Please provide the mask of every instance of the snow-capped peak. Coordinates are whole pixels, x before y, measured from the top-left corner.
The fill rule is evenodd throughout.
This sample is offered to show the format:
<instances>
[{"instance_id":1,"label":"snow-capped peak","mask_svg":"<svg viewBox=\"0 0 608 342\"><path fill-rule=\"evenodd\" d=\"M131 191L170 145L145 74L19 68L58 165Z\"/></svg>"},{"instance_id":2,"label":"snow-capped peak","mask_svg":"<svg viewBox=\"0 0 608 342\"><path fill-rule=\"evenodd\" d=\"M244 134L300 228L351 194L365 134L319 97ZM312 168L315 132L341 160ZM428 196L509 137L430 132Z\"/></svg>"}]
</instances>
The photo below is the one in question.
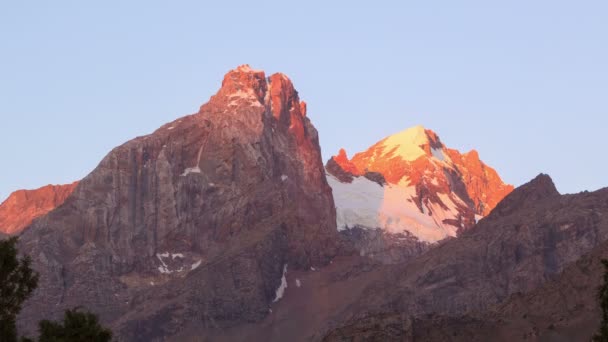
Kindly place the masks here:
<instances>
[{"instance_id":1,"label":"snow-capped peak","mask_svg":"<svg viewBox=\"0 0 608 342\"><path fill-rule=\"evenodd\" d=\"M390 136L380 142L381 146L384 147L384 154L390 154L401 157L403 160L412 161L426 154L425 151L420 147L430 143L424 127L419 125L405 130Z\"/></svg>"},{"instance_id":2,"label":"snow-capped peak","mask_svg":"<svg viewBox=\"0 0 608 342\"><path fill-rule=\"evenodd\" d=\"M504 184L496 172L481 161L476 153L462 154L456 150L447 148L433 131L420 126L415 126L385 138L364 151L357 153L350 160L343 149L327 163L326 169L329 174L328 181L333 190L337 213L337 227L341 230L358 226L368 228L380 228L390 233L408 232L422 241L435 242L475 225L475 215L486 216L514 187ZM385 181L379 183L372 180L380 178Z\"/></svg>"}]
</instances>

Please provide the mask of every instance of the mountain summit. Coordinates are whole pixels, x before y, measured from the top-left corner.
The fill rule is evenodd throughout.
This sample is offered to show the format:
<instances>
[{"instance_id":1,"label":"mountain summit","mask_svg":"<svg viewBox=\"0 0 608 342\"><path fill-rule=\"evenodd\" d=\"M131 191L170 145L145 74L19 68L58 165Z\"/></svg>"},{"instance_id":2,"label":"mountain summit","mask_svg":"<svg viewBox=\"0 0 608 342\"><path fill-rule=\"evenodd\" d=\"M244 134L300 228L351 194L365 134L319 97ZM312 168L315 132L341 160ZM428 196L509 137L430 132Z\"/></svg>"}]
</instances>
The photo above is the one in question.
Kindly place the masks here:
<instances>
[{"instance_id":1,"label":"mountain summit","mask_svg":"<svg viewBox=\"0 0 608 342\"><path fill-rule=\"evenodd\" d=\"M80 305L97 312L121 338L128 340L147 340L174 334L187 322L195 320L215 325L256 321L268 315L270 308L284 293L283 281L286 273L326 265L335 254L337 237L334 202L324 172L316 130L306 116L306 108L289 78L282 74L274 74L267 78L264 73L243 65L227 73L218 92L195 114L186 116L164 125L150 135L136 138L112 150L89 175L82 179L63 204L25 229L20 240L22 250L33 257L35 269L41 274L39 289L22 314L20 323L31 330L40 318L51 318L62 309Z\"/></svg>"},{"instance_id":2,"label":"mountain summit","mask_svg":"<svg viewBox=\"0 0 608 342\"><path fill-rule=\"evenodd\" d=\"M463 154L444 145L436 133L421 126L416 126L385 138L349 159L344 148L326 164L337 207L338 229L357 227L370 228L381 228L391 233L410 233L421 241L435 242L469 228L479 219L489 213L514 187L503 182L495 170L483 163L475 150ZM370 174L380 175L387 184L376 183L369 179Z\"/></svg>"}]
</instances>

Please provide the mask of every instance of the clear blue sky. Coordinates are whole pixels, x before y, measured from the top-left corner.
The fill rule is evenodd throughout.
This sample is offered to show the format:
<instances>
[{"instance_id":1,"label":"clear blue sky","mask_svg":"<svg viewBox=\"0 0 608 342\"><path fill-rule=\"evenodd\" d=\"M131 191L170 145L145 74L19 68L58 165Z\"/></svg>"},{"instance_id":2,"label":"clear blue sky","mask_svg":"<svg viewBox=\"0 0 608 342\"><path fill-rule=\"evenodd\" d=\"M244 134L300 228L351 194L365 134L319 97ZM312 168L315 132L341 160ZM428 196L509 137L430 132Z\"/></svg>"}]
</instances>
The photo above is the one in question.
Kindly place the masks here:
<instances>
[{"instance_id":1,"label":"clear blue sky","mask_svg":"<svg viewBox=\"0 0 608 342\"><path fill-rule=\"evenodd\" d=\"M161 124L193 112L218 89L225 71L245 63L270 73L281 71L290 76L308 106L309 115L320 133L324 159L344 146L350 153L361 150L385 136L419 123L436 131L448 146L465 151L473 148L509 182L519 186L541 172L550 173L561 192L575 192L608 186L606 147L608 97L608 1L320 1L154 1L4 1L0 3L0 144L1 148L0 199L19 188L34 188L49 183L64 183L79 179L91 171L110 149L138 135L150 133Z\"/></svg>"}]
</instances>

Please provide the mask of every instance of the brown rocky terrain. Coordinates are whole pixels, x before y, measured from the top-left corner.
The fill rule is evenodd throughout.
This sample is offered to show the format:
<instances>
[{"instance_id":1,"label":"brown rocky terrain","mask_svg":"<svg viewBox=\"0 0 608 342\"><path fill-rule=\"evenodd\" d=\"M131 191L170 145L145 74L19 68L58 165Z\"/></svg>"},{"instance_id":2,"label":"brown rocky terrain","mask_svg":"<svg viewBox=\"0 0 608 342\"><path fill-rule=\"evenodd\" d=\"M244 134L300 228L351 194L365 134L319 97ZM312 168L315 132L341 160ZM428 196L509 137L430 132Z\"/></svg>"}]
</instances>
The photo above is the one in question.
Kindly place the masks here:
<instances>
[{"instance_id":1,"label":"brown rocky terrain","mask_svg":"<svg viewBox=\"0 0 608 342\"><path fill-rule=\"evenodd\" d=\"M11 193L7 199L0 204L0 233L7 235L18 234L23 229L32 223L33 220L46 214L62 204L66 199L75 189L77 182L71 184L61 185L49 185L33 190L19 190Z\"/></svg>"},{"instance_id":2,"label":"brown rocky terrain","mask_svg":"<svg viewBox=\"0 0 608 342\"><path fill-rule=\"evenodd\" d=\"M21 329L31 332L37 319L58 317L65 308L81 305L95 312L113 328L120 340L148 341L176 334L186 322L217 326L257 321L267 316L274 301L280 299L281 277L287 271L324 266L336 252L335 210L330 189L326 181L316 131L306 116L306 107L286 75L275 74L266 79L264 72L241 66L225 75L221 88L199 112L164 125L152 134L134 139L112 150L90 174L83 179L62 206L35 221L21 236L21 249L34 258L34 266L41 275L39 287L20 316Z\"/></svg>"},{"instance_id":3,"label":"brown rocky terrain","mask_svg":"<svg viewBox=\"0 0 608 342\"><path fill-rule=\"evenodd\" d=\"M595 330L598 320L598 309L594 296L603 272L598 260L602 256L607 256L608 232L608 189L572 195L559 195L549 176L541 175L505 198L494 211L469 231L456 238L449 239L406 263L387 265L365 256L355 255L336 257L328 266L307 271L287 271L286 278L288 286L283 299L273 307L273 313L259 322L220 329L190 325L171 341L282 341L286 340L307 341L521 341L585 341Z\"/></svg>"},{"instance_id":4,"label":"brown rocky terrain","mask_svg":"<svg viewBox=\"0 0 608 342\"><path fill-rule=\"evenodd\" d=\"M591 252L567 267L558 276L530 293L516 293L510 296L503 302L485 311L450 317L437 314L424 315L416 318L395 312L371 315L365 318L356 320L330 332L323 340L330 341L478 341L589 341L599 325L601 314L596 294L601 283L604 270L600 260L608 258L608 243L604 242Z\"/></svg>"}]
</instances>

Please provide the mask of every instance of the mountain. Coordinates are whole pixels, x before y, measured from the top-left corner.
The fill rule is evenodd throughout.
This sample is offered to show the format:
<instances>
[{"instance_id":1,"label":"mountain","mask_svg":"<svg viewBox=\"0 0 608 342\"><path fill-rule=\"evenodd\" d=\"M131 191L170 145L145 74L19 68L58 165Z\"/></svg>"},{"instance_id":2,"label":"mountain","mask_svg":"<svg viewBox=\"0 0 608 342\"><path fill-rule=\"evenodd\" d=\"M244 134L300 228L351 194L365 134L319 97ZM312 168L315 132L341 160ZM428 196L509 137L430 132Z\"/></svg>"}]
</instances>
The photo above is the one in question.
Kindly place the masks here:
<instances>
[{"instance_id":1,"label":"mountain","mask_svg":"<svg viewBox=\"0 0 608 342\"><path fill-rule=\"evenodd\" d=\"M99 314L102 320L112 327L120 340L148 341L174 335L188 322L217 327L257 321L268 315L285 290L285 272L324 266L329 262L338 249L335 212L332 194L325 177L316 130L306 115L306 106L287 77L279 73L266 77L265 73L243 65L227 73L218 92L197 112L164 125L151 134L136 138L112 150L89 175L82 179L63 204L39 219L23 231L20 239L21 249L33 258L35 268L41 276L38 288L20 316L19 323L23 331L32 331L39 319L57 318L65 308L81 305Z\"/></svg>"},{"instance_id":2,"label":"mountain","mask_svg":"<svg viewBox=\"0 0 608 342\"><path fill-rule=\"evenodd\" d=\"M422 254L400 263L386 264L362 254L338 254L329 265L311 270L295 270L286 272L284 297L272 308L272 314L253 324L244 324L217 329L191 324L170 341L196 341L200 340L225 341L348 341L359 340L382 341L482 341L493 340L572 341L585 340L597 328L598 314L595 286L601 282L602 273L598 258L605 254L608 241L608 189L571 195L560 195L548 175L541 175L519 187L503 199L494 210L476 225L458 237L439 242Z\"/></svg>"},{"instance_id":3,"label":"mountain","mask_svg":"<svg viewBox=\"0 0 608 342\"><path fill-rule=\"evenodd\" d=\"M226 74L218 92L194 114L185 116L113 149L66 197L62 204L34 220L20 232L20 250L32 256L34 268L41 274L39 286L18 318L20 331L31 335L40 319L59 319L64 309L81 306L98 314L105 325L112 327L118 341L206 341L495 340L579 340L589 336L579 331L596 327L598 311L592 290L600 281L598 258L605 256L608 239L608 189L561 196L549 176L543 174L514 190L502 182L495 171L480 161L476 151L463 154L445 147L436 134L419 126L385 139L349 159L344 150L323 165L316 130L306 115L306 107L288 77L280 73L269 76L244 64Z\"/></svg>"},{"instance_id":4,"label":"mountain","mask_svg":"<svg viewBox=\"0 0 608 342\"><path fill-rule=\"evenodd\" d=\"M353 300L348 309L334 317L334 325L325 336L325 341L342 341L351 336L383 337L383 340L413 340L444 341L448 335L450 340L553 340L587 340L596 328L599 315L598 302L594 297L603 273L598 259L608 254L608 189L571 195L559 195L548 175L541 175L512 192L480 223L456 239L449 240L405 265L390 265ZM386 326L393 327L392 336L386 337L386 329L378 329Z\"/></svg>"},{"instance_id":5,"label":"mountain","mask_svg":"<svg viewBox=\"0 0 608 342\"><path fill-rule=\"evenodd\" d=\"M33 190L19 190L11 193L7 199L0 204L0 233L8 235L18 234L22 229L31 224L33 220L46 214L62 204L66 199L75 189L77 182L71 184L61 185L49 185Z\"/></svg>"},{"instance_id":6,"label":"mountain","mask_svg":"<svg viewBox=\"0 0 608 342\"><path fill-rule=\"evenodd\" d=\"M446 147L435 133L421 126L416 126L383 139L364 151L356 154L350 160L343 149L327 162L328 181L332 188L337 208L337 223L339 231L355 227L372 229L377 228L391 234L403 234L427 243L434 243L448 237L452 237L472 227L482 217L488 215L498 202L512 191L513 187L504 183L495 170L483 163L475 150L464 154Z\"/></svg>"}]
</instances>

